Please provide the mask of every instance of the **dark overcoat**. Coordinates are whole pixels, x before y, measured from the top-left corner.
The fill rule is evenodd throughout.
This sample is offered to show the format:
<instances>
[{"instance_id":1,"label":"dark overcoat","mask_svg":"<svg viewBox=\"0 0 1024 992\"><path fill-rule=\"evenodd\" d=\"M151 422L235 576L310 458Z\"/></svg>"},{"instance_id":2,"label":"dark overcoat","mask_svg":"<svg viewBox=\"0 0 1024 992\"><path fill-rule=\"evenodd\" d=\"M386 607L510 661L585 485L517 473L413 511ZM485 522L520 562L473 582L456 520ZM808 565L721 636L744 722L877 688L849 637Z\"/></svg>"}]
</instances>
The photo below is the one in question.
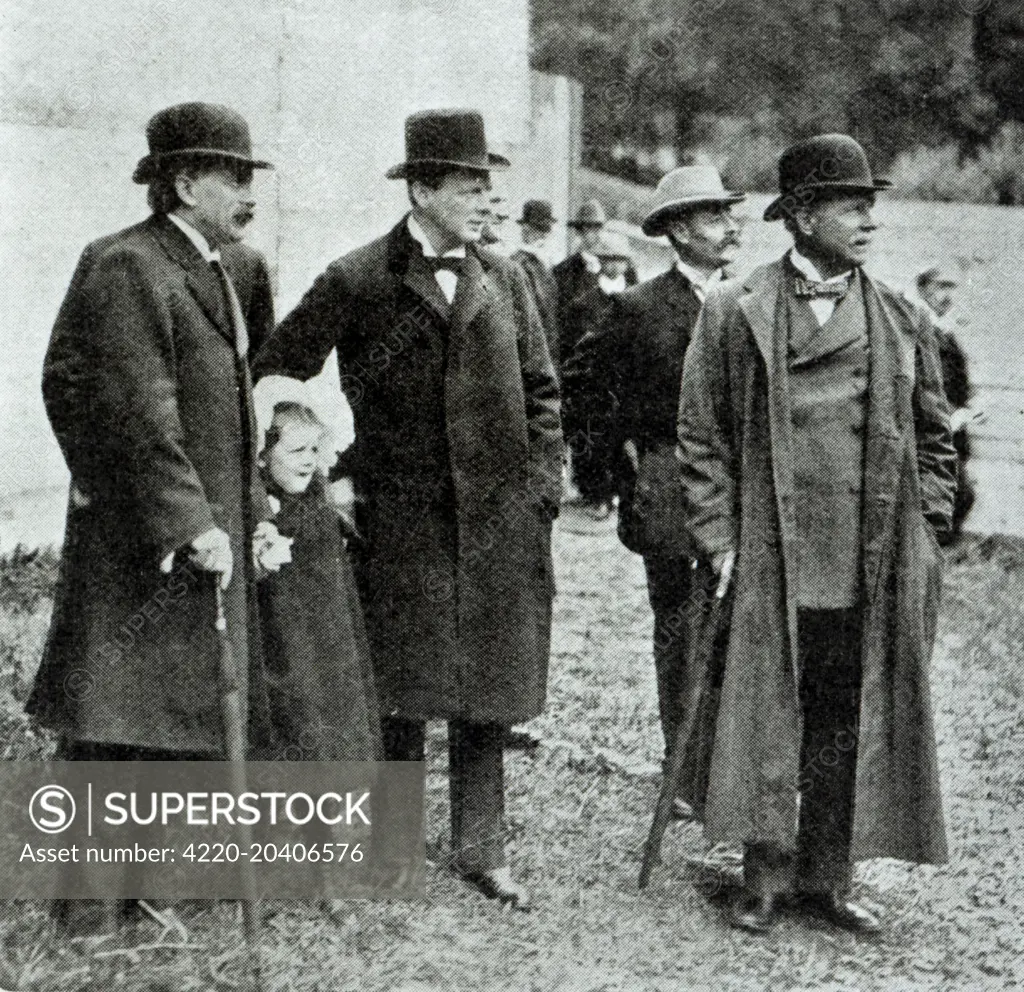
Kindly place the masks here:
<instances>
[{"instance_id":1,"label":"dark overcoat","mask_svg":"<svg viewBox=\"0 0 1024 992\"><path fill-rule=\"evenodd\" d=\"M560 323L564 319L567 309L573 301L582 295L590 292L598 287L598 274L589 270L580 252L576 251L555 265L552 270L558 290L558 314ZM634 285L639 281L634 264L629 262L626 272L626 286ZM563 355L572 348L562 348Z\"/></svg>"},{"instance_id":2,"label":"dark overcoat","mask_svg":"<svg viewBox=\"0 0 1024 992\"><path fill-rule=\"evenodd\" d=\"M793 446L781 262L709 293L685 361L679 419L680 454L692 532L707 556L736 547L735 597L706 797L706 833L712 841L770 842L792 851L796 840L798 782L814 770L801 767L801 712L797 689L797 607L793 583L796 549ZM863 281L870 348L862 536L863 674L858 743L853 858L893 857L916 862L942 862L947 853L939 787L928 673L942 573L936 535L950 525L955 466L933 324L924 312L887 287L865 276Z\"/></svg>"},{"instance_id":3,"label":"dark overcoat","mask_svg":"<svg viewBox=\"0 0 1024 992\"><path fill-rule=\"evenodd\" d=\"M221 755L222 739L217 683L219 642L214 627L213 577L190 566L182 552L169 576L160 572L160 561L215 525L230 534L235 572L224 599L235 659L251 695L251 738L258 743L268 729L259 638L246 635L258 629L250 540L256 522L270 517L265 493L256 472L249 370L237 357L226 300L218 276L185 235L166 218L153 218L87 246L57 318L44 363L42 397L72 477L66 533L51 630L27 710L74 739ZM221 252L236 288L254 348L273 328L272 296L265 261L256 251L237 244Z\"/></svg>"},{"instance_id":4,"label":"dark overcoat","mask_svg":"<svg viewBox=\"0 0 1024 992\"><path fill-rule=\"evenodd\" d=\"M510 259L520 265L526 275L528 284L532 292L545 333L549 354L556 363L560 352L560 334L558 322L558 285L553 274L546 264L531 251L521 249L511 254Z\"/></svg>"},{"instance_id":5,"label":"dark overcoat","mask_svg":"<svg viewBox=\"0 0 1024 992\"><path fill-rule=\"evenodd\" d=\"M352 474L363 507L359 520L365 543L356 555L382 712L413 718L457 718L513 724L540 714L545 698L553 588L549 522L560 497L562 457L558 386L533 299L521 268L489 251L470 245L454 301L450 306L403 221L386 236L330 264L257 357L256 375L281 374L305 380L319 372L331 350L337 348L342 387L355 415L355 443L343 457L342 471Z\"/></svg>"},{"instance_id":6,"label":"dark overcoat","mask_svg":"<svg viewBox=\"0 0 1024 992\"><path fill-rule=\"evenodd\" d=\"M324 479L317 474L303 494L288 494L269 486L281 505L273 520L282 535L292 539L291 562L258 583L271 720L275 731L274 752L287 758L320 761L368 761L380 759L380 724L369 646L356 584L337 515L326 499Z\"/></svg>"},{"instance_id":7,"label":"dark overcoat","mask_svg":"<svg viewBox=\"0 0 1024 992\"><path fill-rule=\"evenodd\" d=\"M684 496L675 453L680 384L684 358L702 303L688 280L674 265L670 270L610 298L606 318L578 342L563 371L563 390L567 395L586 397L585 404L598 413L598 419L607 423L612 445L617 453L627 441L636 444L640 471L634 472L625 457L614 460L619 492L619 535L628 548L642 554L682 557L693 551L685 526Z\"/></svg>"}]
</instances>

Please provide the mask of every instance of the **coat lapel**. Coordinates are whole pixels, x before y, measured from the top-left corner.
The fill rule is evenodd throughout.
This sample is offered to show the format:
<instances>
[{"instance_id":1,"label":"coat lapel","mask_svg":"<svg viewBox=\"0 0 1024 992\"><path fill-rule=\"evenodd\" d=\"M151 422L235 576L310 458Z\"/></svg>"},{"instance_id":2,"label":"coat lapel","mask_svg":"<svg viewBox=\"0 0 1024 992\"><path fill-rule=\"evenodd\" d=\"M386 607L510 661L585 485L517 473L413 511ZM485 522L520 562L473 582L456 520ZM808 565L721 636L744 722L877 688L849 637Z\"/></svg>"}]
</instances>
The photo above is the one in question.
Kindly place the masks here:
<instances>
[{"instance_id":1,"label":"coat lapel","mask_svg":"<svg viewBox=\"0 0 1024 992\"><path fill-rule=\"evenodd\" d=\"M910 344L909 366L904 353L904 333L871 280L861 273L870 347L869 364L868 415L865 460L864 512L863 517L865 586L869 599L875 599L884 549L894 524L899 476L903 468L900 447L907 428L897 384L903 376L907 387L903 392L909 401L911 385L907 368L913 369L913 340Z\"/></svg>"},{"instance_id":2,"label":"coat lapel","mask_svg":"<svg viewBox=\"0 0 1024 992\"><path fill-rule=\"evenodd\" d=\"M459 279L455 296L452 304L451 321L453 336L461 335L477 315L490 295L489 279L483 262L471 247L467 252L464 273Z\"/></svg>"},{"instance_id":3,"label":"coat lapel","mask_svg":"<svg viewBox=\"0 0 1024 992\"><path fill-rule=\"evenodd\" d=\"M154 234L168 257L184 268L186 285L209 320L228 341L234 344L234 335L221 283L216 274L190 241L172 222L162 219L154 223Z\"/></svg>"},{"instance_id":4,"label":"coat lapel","mask_svg":"<svg viewBox=\"0 0 1024 992\"><path fill-rule=\"evenodd\" d=\"M408 265L402 282L432 308L441 319L446 323L450 321L452 308L441 289L433 272L421 260L416 253L410 255Z\"/></svg>"}]
</instances>

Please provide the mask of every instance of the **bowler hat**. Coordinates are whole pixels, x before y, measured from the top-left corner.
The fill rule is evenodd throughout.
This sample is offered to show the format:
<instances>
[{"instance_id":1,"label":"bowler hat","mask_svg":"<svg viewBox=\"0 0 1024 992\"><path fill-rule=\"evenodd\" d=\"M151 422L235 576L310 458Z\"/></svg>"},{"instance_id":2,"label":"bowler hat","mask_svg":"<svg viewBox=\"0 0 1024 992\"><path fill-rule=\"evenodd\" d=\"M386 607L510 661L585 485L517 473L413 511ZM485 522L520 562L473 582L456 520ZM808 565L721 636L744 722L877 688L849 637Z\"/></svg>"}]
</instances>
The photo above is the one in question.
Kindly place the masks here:
<instances>
[{"instance_id":1,"label":"bowler hat","mask_svg":"<svg viewBox=\"0 0 1024 992\"><path fill-rule=\"evenodd\" d=\"M601 234L596 246L590 249L591 253L600 259L618 259L631 260L631 254L629 241L626 235L620 232L604 230Z\"/></svg>"},{"instance_id":2,"label":"bowler hat","mask_svg":"<svg viewBox=\"0 0 1024 992\"><path fill-rule=\"evenodd\" d=\"M607 220L604 208L599 200L591 199L584 202L580 207L574 220L567 222L569 227L578 228L594 226L603 226Z\"/></svg>"},{"instance_id":3,"label":"bowler hat","mask_svg":"<svg viewBox=\"0 0 1024 992\"><path fill-rule=\"evenodd\" d=\"M146 130L149 153L138 162L132 180L143 185L150 183L168 162L185 157L207 157L232 160L255 168L273 168L269 162L253 159L249 128L244 118L234 110L221 105L193 102L173 106L157 113L149 121Z\"/></svg>"},{"instance_id":4,"label":"bowler hat","mask_svg":"<svg viewBox=\"0 0 1024 992\"><path fill-rule=\"evenodd\" d=\"M735 203L746 199L743 193L725 190L719 172L714 166L698 164L679 167L663 176L657 187L654 207L641 224L642 231L649 236L656 236L664 233L665 223L672 217L702 204Z\"/></svg>"},{"instance_id":5,"label":"bowler hat","mask_svg":"<svg viewBox=\"0 0 1024 992\"><path fill-rule=\"evenodd\" d=\"M763 214L766 221L778 220L798 207L811 204L817 191L832 190L853 194L874 192L891 188L889 180L873 177L865 150L854 138L843 134L826 134L812 137L791 146L784 151L779 162L779 178L780 196L770 203Z\"/></svg>"},{"instance_id":6,"label":"bowler hat","mask_svg":"<svg viewBox=\"0 0 1024 992\"><path fill-rule=\"evenodd\" d=\"M516 222L522 225L529 225L541 231L547 232L551 230L555 222L551 203L545 200L528 200L523 205L521 218Z\"/></svg>"},{"instance_id":7,"label":"bowler hat","mask_svg":"<svg viewBox=\"0 0 1024 992\"><path fill-rule=\"evenodd\" d=\"M488 151L482 114L477 110L448 108L418 112L407 118L405 124L406 160L388 170L385 176L390 179L408 179L416 166L450 166L482 171L503 170L511 165L508 159Z\"/></svg>"}]
</instances>

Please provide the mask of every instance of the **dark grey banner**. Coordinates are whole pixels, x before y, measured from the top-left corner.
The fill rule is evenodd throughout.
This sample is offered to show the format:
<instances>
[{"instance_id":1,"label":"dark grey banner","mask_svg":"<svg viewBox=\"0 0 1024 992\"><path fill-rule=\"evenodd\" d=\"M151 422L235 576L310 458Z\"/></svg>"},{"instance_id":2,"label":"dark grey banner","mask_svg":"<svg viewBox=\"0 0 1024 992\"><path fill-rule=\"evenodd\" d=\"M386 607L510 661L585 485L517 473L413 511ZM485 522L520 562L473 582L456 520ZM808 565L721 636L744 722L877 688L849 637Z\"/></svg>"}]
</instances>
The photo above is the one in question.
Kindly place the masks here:
<instances>
[{"instance_id":1,"label":"dark grey banner","mask_svg":"<svg viewBox=\"0 0 1024 992\"><path fill-rule=\"evenodd\" d=\"M222 762L2 762L0 776L0 899L47 898L242 899L251 885L259 896L277 899L350 898L420 898L424 895L425 849L423 829L424 763L249 762L243 766Z\"/></svg>"}]
</instances>

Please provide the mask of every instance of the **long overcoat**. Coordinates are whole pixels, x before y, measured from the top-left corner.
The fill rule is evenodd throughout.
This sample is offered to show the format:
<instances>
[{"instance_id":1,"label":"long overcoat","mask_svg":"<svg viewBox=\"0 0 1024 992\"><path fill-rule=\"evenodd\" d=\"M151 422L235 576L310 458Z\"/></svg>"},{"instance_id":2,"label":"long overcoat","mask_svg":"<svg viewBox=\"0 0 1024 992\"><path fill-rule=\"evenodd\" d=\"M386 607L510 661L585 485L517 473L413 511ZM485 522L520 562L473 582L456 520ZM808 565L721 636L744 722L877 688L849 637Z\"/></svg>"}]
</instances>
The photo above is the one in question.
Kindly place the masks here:
<instances>
[{"instance_id":1,"label":"long overcoat","mask_svg":"<svg viewBox=\"0 0 1024 992\"><path fill-rule=\"evenodd\" d=\"M772 843L791 851L795 846L798 783L814 775L814 767L801 767L801 712L797 691L797 609L793 582L796 549L793 442L789 396L782 265L777 262L709 293L684 365L679 422L680 453L691 529L706 556L737 548L733 613L710 762L705 814L708 839ZM917 862L942 862L947 852L939 788L928 674L941 578L940 554L934 531L949 527L955 465L933 327L927 316L898 294L867 276L863 277L870 348L862 539L863 617L863 676L858 738L853 853L855 859L886 856Z\"/></svg>"},{"instance_id":2,"label":"long overcoat","mask_svg":"<svg viewBox=\"0 0 1024 992\"><path fill-rule=\"evenodd\" d=\"M177 553L171 574L159 571L163 558L217 524L229 533L236 571L224 598L234 654L250 693L251 738L258 742L267 728L259 637L246 636L258 630L250 545L254 524L271 514L256 469L249 369L238 360L225 296L218 276L180 229L165 218L154 217L86 247L55 323L44 366L42 396L72 477L65 541L51 629L27 710L74 739L221 755L222 739L217 683L219 642L214 627L214 581ZM254 348L273 328L273 303L264 258L251 249L235 244L222 250L223 262L235 285Z\"/></svg>"},{"instance_id":3,"label":"long overcoat","mask_svg":"<svg viewBox=\"0 0 1024 992\"><path fill-rule=\"evenodd\" d=\"M687 278L674 265L670 270L610 297L608 316L581 338L562 371L565 396L584 397L583 407L593 410L608 432L619 495L619 537L628 548L644 555L686 557L693 551L686 532L684 498L675 451L682 363L702 304ZM635 444L640 464L638 472L619 454L627 441Z\"/></svg>"},{"instance_id":4,"label":"long overcoat","mask_svg":"<svg viewBox=\"0 0 1024 992\"><path fill-rule=\"evenodd\" d=\"M331 349L337 348L342 388L354 412L355 440L339 468L353 477L363 510L358 517L365 544L355 552L382 712L413 718L459 718L512 724L538 715L545 700L553 588L549 522L560 498L562 455L558 386L535 305L520 267L484 249L470 246L453 303L449 305L403 220L389 234L333 262L279 327L256 360L255 375L278 374L304 379L319 373Z\"/></svg>"}]
</instances>

